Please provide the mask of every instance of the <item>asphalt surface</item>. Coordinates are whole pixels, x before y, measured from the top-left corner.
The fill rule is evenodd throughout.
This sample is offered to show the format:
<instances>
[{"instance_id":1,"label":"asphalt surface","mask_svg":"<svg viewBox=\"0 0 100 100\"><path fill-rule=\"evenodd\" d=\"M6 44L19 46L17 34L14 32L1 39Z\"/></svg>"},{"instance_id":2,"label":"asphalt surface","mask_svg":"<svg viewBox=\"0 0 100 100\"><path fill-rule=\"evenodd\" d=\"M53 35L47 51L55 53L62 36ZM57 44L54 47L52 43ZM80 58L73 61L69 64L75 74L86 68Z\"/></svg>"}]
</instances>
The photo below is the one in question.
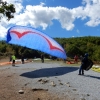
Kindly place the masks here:
<instances>
[{"instance_id":1,"label":"asphalt surface","mask_svg":"<svg viewBox=\"0 0 100 100\"><path fill-rule=\"evenodd\" d=\"M21 81L18 80L17 82L21 84L27 84L27 87L34 88L48 89L51 93L55 93L59 95L60 96L69 96L70 99L71 97L71 100L100 100L100 95L99 97L100 91L100 73L95 72L91 70L87 71L85 71L85 75L78 75L78 71L79 67L75 66L73 68L73 65L68 66L67 64L63 64L63 62L47 62L43 63L39 62L29 62L31 63L20 64L16 64L16 66L12 67L11 65L7 65L3 67L0 67L0 70L9 68L8 69L15 74L17 74Z\"/></svg>"}]
</instances>

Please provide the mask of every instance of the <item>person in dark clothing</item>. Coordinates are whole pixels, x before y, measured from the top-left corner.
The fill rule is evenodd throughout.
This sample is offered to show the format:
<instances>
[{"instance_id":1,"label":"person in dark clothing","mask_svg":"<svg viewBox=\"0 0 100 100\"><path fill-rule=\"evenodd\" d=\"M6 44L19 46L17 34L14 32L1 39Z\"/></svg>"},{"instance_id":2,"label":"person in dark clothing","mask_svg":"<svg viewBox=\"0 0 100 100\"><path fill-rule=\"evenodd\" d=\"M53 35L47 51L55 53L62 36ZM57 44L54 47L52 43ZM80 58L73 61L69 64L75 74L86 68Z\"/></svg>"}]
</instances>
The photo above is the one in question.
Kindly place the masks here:
<instances>
[{"instance_id":1,"label":"person in dark clothing","mask_svg":"<svg viewBox=\"0 0 100 100\"><path fill-rule=\"evenodd\" d=\"M83 58L82 61L81 65L79 69L79 74L77 75L84 75L84 67L86 64L88 60L88 53L86 53Z\"/></svg>"},{"instance_id":2,"label":"person in dark clothing","mask_svg":"<svg viewBox=\"0 0 100 100\"><path fill-rule=\"evenodd\" d=\"M41 54L41 60L43 64L44 62L44 56L45 55Z\"/></svg>"},{"instance_id":3,"label":"person in dark clothing","mask_svg":"<svg viewBox=\"0 0 100 100\"><path fill-rule=\"evenodd\" d=\"M21 57L21 61L23 65L24 63L24 57L22 53Z\"/></svg>"}]
</instances>

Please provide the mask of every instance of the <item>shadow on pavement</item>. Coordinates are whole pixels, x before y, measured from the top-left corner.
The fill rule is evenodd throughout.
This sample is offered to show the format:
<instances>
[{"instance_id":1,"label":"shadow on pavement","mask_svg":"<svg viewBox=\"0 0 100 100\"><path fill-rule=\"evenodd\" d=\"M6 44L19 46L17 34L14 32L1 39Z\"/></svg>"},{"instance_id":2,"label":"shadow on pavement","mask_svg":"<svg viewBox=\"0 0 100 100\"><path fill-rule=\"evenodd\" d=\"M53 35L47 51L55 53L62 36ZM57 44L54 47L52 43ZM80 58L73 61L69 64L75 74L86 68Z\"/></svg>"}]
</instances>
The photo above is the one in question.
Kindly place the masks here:
<instances>
[{"instance_id":1,"label":"shadow on pavement","mask_svg":"<svg viewBox=\"0 0 100 100\"><path fill-rule=\"evenodd\" d=\"M45 77L58 76L68 73L72 72L78 69L77 67L58 67L54 68L44 68L36 70L29 72L24 73L19 76L22 76L30 78L36 78Z\"/></svg>"},{"instance_id":2,"label":"shadow on pavement","mask_svg":"<svg viewBox=\"0 0 100 100\"><path fill-rule=\"evenodd\" d=\"M95 78L96 79L100 79L100 77L96 76L88 75L83 75L86 77Z\"/></svg>"}]
</instances>

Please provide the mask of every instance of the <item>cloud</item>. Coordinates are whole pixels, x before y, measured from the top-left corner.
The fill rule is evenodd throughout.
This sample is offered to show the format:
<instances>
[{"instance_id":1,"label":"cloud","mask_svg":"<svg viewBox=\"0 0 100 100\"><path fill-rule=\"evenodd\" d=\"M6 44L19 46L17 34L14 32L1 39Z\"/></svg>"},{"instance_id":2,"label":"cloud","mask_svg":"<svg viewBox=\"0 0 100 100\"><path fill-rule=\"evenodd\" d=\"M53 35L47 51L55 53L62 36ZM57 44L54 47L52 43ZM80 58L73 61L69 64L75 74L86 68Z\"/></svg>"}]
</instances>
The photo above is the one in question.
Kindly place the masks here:
<instances>
[{"instance_id":1,"label":"cloud","mask_svg":"<svg viewBox=\"0 0 100 100\"><path fill-rule=\"evenodd\" d=\"M76 36L71 36L74 38Z\"/></svg>"},{"instance_id":2,"label":"cloud","mask_svg":"<svg viewBox=\"0 0 100 100\"><path fill-rule=\"evenodd\" d=\"M84 17L89 19L90 20L85 23L85 25L92 27L94 27L100 25L100 12L99 14L100 10L99 8L100 6L100 0L83 0L83 4L85 5L83 10L84 16L83 17L81 16L82 19Z\"/></svg>"},{"instance_id":3,"label":"cloud","mask_svg":"<svg viewBox=\"0 0 100 100\"><path fill-rule=\"evenodd\" d=\"M88 26L93 27L98 26L100 23L100 12L99 14L100 10L99 8L100 6L100 0L83 0L82 4L84 5L71 9L70 9L66 7L60 7L62 6L54 7L48 7L44 4L46 3L41 2L40 5L36 5L34 6L30 5L26 5L26 7L22 5L23 0L7 0L7 2L12 3L14 4L16 9L16 13L14 19L12 19L8 22L4 17L1 21L0 26L1 24L0 31L2 26L2 30L6 29L6 27L13 24L20 25L30 25L36 28L38 27L42 27L44 31L48 26L49 26L53 24L53 20L58 20L61 25L62 28L67 30L68 31L73 30L74 26L75 28L74 21L79 18L81 18L79 19L84 20L88 18L89 20L85 23L84 24ZM1 34L5 31L1 31L0 33L0 37L3 36L5 36ZM4 33L5 35L7 34L5 33Z\"/></svg>"},{"instance_id":4,"label":"cloud","mask_svg":"<svg viewBox=\"0 0 100 100\"><path fill-rule=\"evenodd\" d=\"M0 26L0 37L3 38L4 38L6 34L3 33L6 33L6 28L1 25Z\"/></svg>"},{"instance_id":5,"label":"cloud","mask_svg":"<svg viewBox=\"0 0 100 100\"><path fill-rule=\"evenodd\" d=\"M99 8L100 6L100 0L93 0L92 5L91 3L87 3L87 5L85 9L84 9L87 14L87 15L90 19L86 24L86 25L96 27L94 26L98 26L100 23L100 12L99 14L100 10Z\"/></svg>"},{"instance_id":6,"label":"cloud","mask_svg":"<svg viewBox=\"0 0 100 100\"><path fill-rule=\"evenodd\" d=\"M13 18L10 22L13 24L24 25L29 24L35 27L40 27L40 26L44 28L42 29L46 29L50 24L51 26L53 22L51 21L53 20L58 20L61 24L63 29L64 28L67 30L72 30L74 26L73 22L74 20L74 18L70 10L66 8L62 7L45 7L43 3L40 3L42 4L36 6L28 5L26 7L23 12L24 13L17 14L14 19ZM19 8L21 8L20 6Z\"/></svg>"},{"instance_id":7,"label":"cloud","mask_svg":"<svg viewBox=\"0 0 100 100\"><path fill-rule=\"evenodd\" d=\"M43 6L46 4L42 2L41 3L40 1L40 5Z\"/></svg>"},{"instance_id":8,"label":"cloud","mask_svg":"<svg viewBox=\"0 0 100 100\"><path fill-rule=\"evenodd\" d=\"M79 33L81 32L77 29L76 32Z\"/></svg>"},{"instance_id":9,"label":"cloud","mask_svg":"<svg viewBox=\"0 0 100 100\"><path fill-rule=\"evenodd\" d=\"M23 9L24 8L22 4L23 0L4 0L7 1L9 3L14 4L14 5L16 9L16 13L20 13Z\"/></svg>"}]
</instances>

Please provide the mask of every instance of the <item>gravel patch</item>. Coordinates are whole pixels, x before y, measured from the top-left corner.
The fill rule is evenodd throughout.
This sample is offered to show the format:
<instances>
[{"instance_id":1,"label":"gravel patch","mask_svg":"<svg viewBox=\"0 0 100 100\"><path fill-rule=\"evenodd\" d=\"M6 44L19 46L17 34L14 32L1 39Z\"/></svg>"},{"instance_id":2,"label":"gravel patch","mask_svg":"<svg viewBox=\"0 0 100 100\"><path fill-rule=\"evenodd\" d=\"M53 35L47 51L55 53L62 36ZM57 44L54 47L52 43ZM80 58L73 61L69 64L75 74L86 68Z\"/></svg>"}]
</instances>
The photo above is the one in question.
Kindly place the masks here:
<instances>
[{"instance_id":1,"label":"gravel patch","mask_svg":"<svg viewBox=\"0 0 100 100\"><path fill-rule=\"evenodd\" d=\"M99 97L100 91L100 73L95 72L91 70L87 71L85 71L85 75L78 75L78 67L76 66L77 67L68 66L64 64L64 65L61 63L54 63L56 62L51 63L47 62L43 63L39 62L32 62L28 63L22 64L17 64L17 65L13 67L10 65L2 67L0 67L0 71L8 70L8 72L12 74L17 76L15 82L16 80L16 84L20 84L19 85L18 91L21 90L20 86L24 88L26 88L26 87L34 90L42 89L47 90L52 93L58 95L59 97L63 96L63 99L61 100L66 100L66 97L69 97L70 99L71 100L100 100L100 95ZM8 77L10 77L9 75Z\"/></svg>"}]
</instances>

